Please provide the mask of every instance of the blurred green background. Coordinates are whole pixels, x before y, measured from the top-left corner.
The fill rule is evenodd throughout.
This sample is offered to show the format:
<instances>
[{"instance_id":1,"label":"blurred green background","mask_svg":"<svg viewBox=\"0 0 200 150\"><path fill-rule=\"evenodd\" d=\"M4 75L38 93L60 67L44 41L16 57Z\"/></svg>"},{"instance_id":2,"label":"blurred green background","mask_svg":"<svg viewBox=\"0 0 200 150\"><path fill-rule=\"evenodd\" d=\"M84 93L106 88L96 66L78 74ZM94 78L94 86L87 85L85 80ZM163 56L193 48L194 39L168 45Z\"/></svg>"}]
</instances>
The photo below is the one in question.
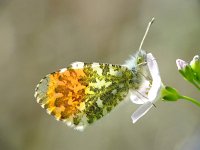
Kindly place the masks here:
<instances>
[{"instance_id":1,"label":"blurred green background","mask_svg":"<svg viewBox=\"0 0 200 150\"><path fill-rule=\"evenodd\" d=\"M88 128L83 132L78 132L68 127L63 123L55 121L53 117L49 116L37 103L33 95L35 87L41 78L49 73L65 67L73 61L96 62L104 62L116 64L121 64L132 54L137 50L148 23L153 16L157 19L151 28L143 47L147 51L153 53L157 60L159 65L163 82L178 89L182 93L200 100L199 92L191 85L184 81L178 72L174 61L179 58L189 61L197 54L200 54L200 0L151 0L147 1L125 0L0 0L0 88L0 150L7 150L103 150L196 150L200 150L200 109L194 105L185 101L181 101L172 103L168 102L160 102L156 103L156 108L151 109L151 111L135 124L132 124L130 116L135 111L138 106L128 102L121 105L104 118Z\"/></svg>"}]
</instances>

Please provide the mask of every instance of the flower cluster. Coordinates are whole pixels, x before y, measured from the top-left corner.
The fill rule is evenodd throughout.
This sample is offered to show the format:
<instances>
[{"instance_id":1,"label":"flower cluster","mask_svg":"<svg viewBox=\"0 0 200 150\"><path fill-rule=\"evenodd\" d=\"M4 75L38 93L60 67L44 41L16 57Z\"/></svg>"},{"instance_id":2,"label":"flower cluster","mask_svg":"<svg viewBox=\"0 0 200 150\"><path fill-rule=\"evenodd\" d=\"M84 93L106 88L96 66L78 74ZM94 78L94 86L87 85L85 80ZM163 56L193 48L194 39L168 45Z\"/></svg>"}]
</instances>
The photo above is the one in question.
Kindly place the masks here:
<instances>
[{"instance_id":1,"label":"flower cluster","mask_svg":"<svg viewBox=\"0 0 200 150\"><path fill-rule=\"evenodd\" d=\"M191 83L200 90L200 59L198 55L194 56L194 57L190 63L188 63L180 59L177 59L176 62L178 69L181 74L184 78L186 80L190 82Z\"/></svg>"},{"instance_id":2,"label":"flower cluster","mask_svg":"<svg viewBox=\"0 0 200 150\"><path fill-rule=\"evenodd\" d=\"M148 79L150 80L145 80L143 84L139 90L137 92L143 97L141 97L136 93L132 93L130 96L131 101L136 104L143 104L132 114L131 119L132 117L132 122L134 123L139 119L146 114L155 103L157 100L170 101L187 100L200 107L200 101L197 100L187 96L182 95L174 88L168 86L164 86L161 80L159 69L157 63L155 59L151 53L147 54L147 65L151 78ZM196 55L190 63L188 63L180 59L176 59L176 63L179 71L184 78L184 79L188 81L194 85L200 90L200 59L198 55Z\"/></svg>"}]
</instances>

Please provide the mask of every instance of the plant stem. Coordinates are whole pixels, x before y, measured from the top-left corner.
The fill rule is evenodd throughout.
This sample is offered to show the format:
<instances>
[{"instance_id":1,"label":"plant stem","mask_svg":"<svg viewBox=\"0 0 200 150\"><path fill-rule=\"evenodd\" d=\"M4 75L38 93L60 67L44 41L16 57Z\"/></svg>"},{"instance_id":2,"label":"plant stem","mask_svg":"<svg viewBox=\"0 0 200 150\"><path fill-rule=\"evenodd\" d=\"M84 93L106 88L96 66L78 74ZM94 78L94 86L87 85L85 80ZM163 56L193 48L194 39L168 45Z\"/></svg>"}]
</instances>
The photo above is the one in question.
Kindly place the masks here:
<instances>
[{"instance_id":1,"label":"plant stem","mask_svg":"<svg viewBox=\"0 0 200 150\"><path fill-rule=\"evenodd\" d=\"M193 81L192 83L196 88L200 90L200 87L197 83Z\"/></svg>"},{"instance_id":2,"label":"plant stem","mask_svg":"<svg viewBox=\"0 0 200 150\"><path fill-rule=\"evenodd\" d=\"M197 100L189 97L187 96L181 96L179 97L183 99L191 102L199 107L200 107L200 101Z\"/></svg>"}]
</instances>

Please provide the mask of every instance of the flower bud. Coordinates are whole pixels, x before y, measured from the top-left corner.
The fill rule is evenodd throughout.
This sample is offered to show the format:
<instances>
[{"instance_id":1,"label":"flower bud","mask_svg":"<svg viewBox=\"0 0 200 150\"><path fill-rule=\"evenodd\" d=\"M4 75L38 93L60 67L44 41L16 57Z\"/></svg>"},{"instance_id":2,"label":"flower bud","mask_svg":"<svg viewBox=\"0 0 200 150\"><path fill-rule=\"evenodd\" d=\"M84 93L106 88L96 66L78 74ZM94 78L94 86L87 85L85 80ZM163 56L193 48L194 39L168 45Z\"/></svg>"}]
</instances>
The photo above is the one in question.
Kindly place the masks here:
<instances>
[{"instance_id":1,"label":"flower bud","mask_svg":"<svg viewBox=\"0 0 200 150\"><path fill-rule=\"evenodd\" d=\"M181 96L180 95L177 91L177 90L171 87L167 86L163 89L162 94L162 96L163 100L168 101L178 101L176 100L180 99Z\"/></svg>"},{"instance_id":2,"label":"flower bud","mask_svg":"<svg viewBox=\"0 0 200 150\"><path fill-rule=\"evenodd\" d=\"M185 79L191 82L193 81L194 77L194 73L192 69L188 63L180 59L177 59L176 62L177 66L179 71Z\"/></svg>"},{"instance_id":3,"label":"flower bud","mask_svg":"<svg viewBox=\"0 0 200 150\"><path fill-rule=\"evenodd\" d=\"M178 69L179 70L184 70L187 65L188 67L188 63L180 59L177 59L176 62Z\"/></svg>"},{"instance_id":4,"label":"flower bud","mask_svg":"<svg viewBox=\"0 0 200 150\"><path fill-rule=\"evenodd\" d=\"M193 59L190 63L190 65L192 69L196 75L199 80L200 78L200 59L198 55L196 55L196 57L195 55Z\"/></svg>"}]
</instances>

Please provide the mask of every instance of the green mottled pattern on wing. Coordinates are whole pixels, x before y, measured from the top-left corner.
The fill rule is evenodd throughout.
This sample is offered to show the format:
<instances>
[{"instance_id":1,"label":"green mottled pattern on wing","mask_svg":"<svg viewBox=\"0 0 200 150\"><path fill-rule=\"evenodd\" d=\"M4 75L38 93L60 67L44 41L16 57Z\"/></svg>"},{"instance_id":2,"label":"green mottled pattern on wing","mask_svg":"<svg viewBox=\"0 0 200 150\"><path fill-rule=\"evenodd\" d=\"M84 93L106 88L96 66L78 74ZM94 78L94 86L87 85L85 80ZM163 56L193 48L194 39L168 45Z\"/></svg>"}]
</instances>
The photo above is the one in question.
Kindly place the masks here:
<instances>
[{"instance_id":1,"label":"green mottled pattern on wing","mask_svg":"<svg viewBox=\"0 0 200 150\"><path fill-rule=\"evenodd\" d=\"M82 82L89 83L88 88L89 89L88 93L85 98L85 109L76 116L73 121L75 125L81 125L86 126L84 125L90 124L99 119L108 113L119 103L125 98L131 85L133 86L132 81L134 79L133 76L135 76L134 72L133 72L125 67L119 65L105 64L100 64L96 63L96 65L90 64L86 64L85 62L84 67L84 74L85 72L87 78L82 80L84 81Z\"/></svg>"}]
</instances>

